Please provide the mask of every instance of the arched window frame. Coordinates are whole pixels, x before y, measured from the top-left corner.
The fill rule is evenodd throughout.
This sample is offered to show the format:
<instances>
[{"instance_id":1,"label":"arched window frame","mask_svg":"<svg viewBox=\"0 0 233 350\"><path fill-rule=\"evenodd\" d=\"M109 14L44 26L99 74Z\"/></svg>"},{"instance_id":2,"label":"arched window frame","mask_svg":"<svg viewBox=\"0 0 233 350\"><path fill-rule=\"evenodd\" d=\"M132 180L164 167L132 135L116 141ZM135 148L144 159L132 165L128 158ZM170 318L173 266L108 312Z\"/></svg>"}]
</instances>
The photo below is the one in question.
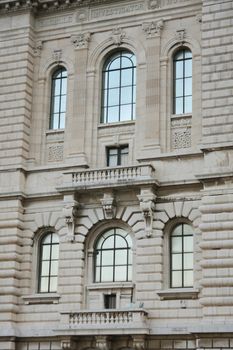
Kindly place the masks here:
<instances>
[{"instance_id":1,"label":"arched window frame","mask_svg":"<svg viewBox=\"0 0 233 350\"><path fill-rule=\"evenodd\" d=\"M57 233L51 230L49 230L42 234L38 241L38 270L37 289L38 293L56 293L57 291L58 268L59 260L59 237ZM41 286L44 279L44 284L47 279L47 288ZM50 239L50 241L46 242L46 239ZM44 250L45 246L49 248ZM46 255L46 250L48 251Z\"/></svg>"},{"instance_id":2,"label":"arched window frame","mask_svg":"<svg viewBox=\"0 0 233 350\"><path fill-rule=\"evenodd\" d=\"M131 51L127 49L121 49L123 50L118 50L108 55L104 62L102 70L102 79L101 102L101 115L100 122L105 124L126 121L132 121L135 119L136 103L136 58L135 54ZM111 73L115 74L119 73L119 84L112 86L110 80ZM131 69L132 76L131 83L127 85L124 81L126 74L122 74ZM123 67L122 66L123 59L125 54L131 57L126 57L132 62L131 66ZM119 68L115 69L109 69L115 60L120 59ZM130 98L126 101L126 91L128 91ZM115 90L116 95L109 93L114 91L112 90ZM126 111L128 107L128 113Z\"/></svg>"},{"instance_id":3,"label":"arched window frame","mask_svg":"<svg viewBox=\"0 0 233 350\"><path fill-rule=\"evenodd\" d=\"M60 66L54 70L51 76L51 92L50 97L50 115L49 128L52 130L63 129L65 128L65 124L67 105L67 71L64 66Z\"/></svg>"},{"instance_id":4,"label":"arched window frame","mask_svg":"<svg viewBox=\"0 0 233 350\"><path fill-rule=\"evenodd\" d=\"M179 48L174 52L172 56L173 70L173 99L172 106L173 114L192 114L192 101L193 97L192 84L193 86L192 77L193 76L192 71L193 71L192 66L193 57L192 52L188 47L184 46L184 47Z\"/></svg>"},{"instance_id":5,"label":"arched window frame","mask_svg":"<svg viewBox=\"0 0 233 350\"><path fill-rule=\"evenodd\" d=\"M103 231L97 238L94 245L93 254L94 275L93 277L94 283L113 282L132 282L132 254L133 256L132 247L132 240L130 234L125 230L120 227L116 227L114 226ZM112 251L112 264L109 265L103 264L103 253ZM115 262L118 259L119 262L119 257L117 258L117 253L121 251L126 251L126 264L121 264ZM126 268L125 273L125 278L119 280L116 276L116 272L118 267L122 267ZM103 249L103 246L107 239L111 238L109 237L113 237L114 244L112 248ZM120 247L120 248L116 246L116 236L122 237L125 241L125 247ZM109 279L103 278L104 269L110 269L113 278ZM98 248L100 243L101 243L101 248ZM121 234L119 233L121 230Z\"/></svg>"},{"instance_id":6,"label":"arched window frame","mask_svg":"<svg viewBox=\"0 0 233 350\"><path fill-rule=\"evenodd\" d=\"M194 231L192 226L189 222L185 221L179 221L172 225L169 230L169 238L168 236L169 244L169 280L170 288L192 288L194 284L194 279L192 276L192 282L188 284L185 280L185 274L187 273L193 276L194 266L194 261L193 257L194 251ZM174 268L174 259L175 255L179 255L180 261L177 263L180 264L180 268ZM174 245L173 239L178 239L181 246L177 251L173 249ZM176 271L181 275L181 279L179 283L175 283L174 278ZM189 238L190 241L192 241L192 246L187 249L187 240L185 243L185 238ZM190 265L190 258L187 262L187 256L191 257L192 254L192 259ZM178 228L182 228L179 234L174 234L177 232ZM189 230L185 232L185 229Z\"/></svg>"}]
</instances>

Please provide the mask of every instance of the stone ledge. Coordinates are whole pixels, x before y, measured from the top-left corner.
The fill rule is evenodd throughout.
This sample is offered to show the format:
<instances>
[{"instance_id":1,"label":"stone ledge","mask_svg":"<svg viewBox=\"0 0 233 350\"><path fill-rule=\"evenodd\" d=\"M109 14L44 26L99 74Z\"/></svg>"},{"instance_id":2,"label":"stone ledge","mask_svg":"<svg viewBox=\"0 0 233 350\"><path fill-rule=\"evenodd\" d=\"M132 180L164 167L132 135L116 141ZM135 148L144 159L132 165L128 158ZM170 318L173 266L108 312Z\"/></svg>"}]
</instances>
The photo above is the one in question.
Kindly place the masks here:
<instances>
[{"instance_id":1,"label":"stone ledge","mask_svg":"<svg viewBox=\"0 0 233 350\"><path fill-rule=\"evenodd\" d=\"M184 299L196 299L198 298L199 290L191 289L186 289L182 288L184 289L175 289L165 290L157 292L161 300L167 300Z\"/></svg>"},{"instance_id":2,"label":"stone ledge","mask_svg":"<svg viewBox=\"0 0 233 350\"><path fill-rule=\"evenodd\" d=\"M57 304L59 303L60 295L59 295L55 293L46 293L44 294L36 294L32 295L22 296L22 298L25 304L29 305L30 304Z\"/></svg>"}]
</instances>

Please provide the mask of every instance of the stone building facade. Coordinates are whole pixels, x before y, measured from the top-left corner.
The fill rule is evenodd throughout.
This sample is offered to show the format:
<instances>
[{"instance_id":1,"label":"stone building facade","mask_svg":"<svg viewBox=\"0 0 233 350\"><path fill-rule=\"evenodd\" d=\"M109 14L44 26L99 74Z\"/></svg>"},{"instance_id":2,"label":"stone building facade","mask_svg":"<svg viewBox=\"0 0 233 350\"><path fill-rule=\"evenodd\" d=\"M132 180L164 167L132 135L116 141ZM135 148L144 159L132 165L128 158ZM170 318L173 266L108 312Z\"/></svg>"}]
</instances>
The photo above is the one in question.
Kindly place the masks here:
<instances>
[{"instance_id":1,"label":"stone building facade","mask_svg":"<svg viewBox=\"0 0 233 350\"><path fill-rule=\"evenodd\" d=\"M90 349L110 350L233 349L233 343L233 143L233 0L0 0L0 160L0 350L27 350Z\"/></svg>"}]
</instances>

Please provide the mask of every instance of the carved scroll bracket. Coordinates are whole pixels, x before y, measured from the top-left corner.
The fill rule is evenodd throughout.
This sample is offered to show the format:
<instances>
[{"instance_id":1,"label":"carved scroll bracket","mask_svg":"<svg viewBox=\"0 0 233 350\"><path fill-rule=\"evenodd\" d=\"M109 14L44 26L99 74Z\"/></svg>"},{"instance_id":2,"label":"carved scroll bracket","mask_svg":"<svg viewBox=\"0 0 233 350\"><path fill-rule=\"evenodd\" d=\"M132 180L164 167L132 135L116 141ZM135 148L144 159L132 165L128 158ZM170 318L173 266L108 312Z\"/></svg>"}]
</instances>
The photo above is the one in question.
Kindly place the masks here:
<instances>
[{"instance_id":1,"label":"carved scroll bracket","mask_svg":"<svg viewBox=\"0 0 233 350\"><path fill-rule=\"evenodd\" d=\"M140 195L137 196L139 200L140 204L140 209L141 209L145 224L145 228L146 236L151 238L153 229L152 230L153 222L153 215L155 208L155 204L156 196L152 188L141 188L141 190Z\"/></svg>"},{"instance_id":2,"label":"carved scroll bracket","mask_svg":"<svg viewBox=\"0 0 233 350\"><path fill-rule=\"evenodd\" d=\"M145 23L142 24L142 28L147 38L151 38L156 36L160 36L161 34L161 32L164 26L164 22L162 19L156 22L154 21L151 22Z\"/></svg>"},{"instance_id":3,"label":"carved scroll bracket","mask_svg":"<svg viewBox=\"0 0 233 350\"><path fill-rule=\"evenodd\" d=\"M100 350L109 350L110 348L111 343L109 337L107 336L97 336L95 337L96 343L96 348Z\"/></svg>"},{"instance_id":4,"label":"carved scroll bracket","mask_svg":"<svg viewBox=\"0 0 233 350\"><path fill-rule=\"evenodd\" d=\"M141 335L134 335L133 338L133 349L138 350L144 350L146 349L146 345L145 336Z\"/></svg>"},{"instance_id":5,"label":"carved scroll bracket","mask_svg":"<svg viewBox=\"0 0 233 350\"><path fill-rule=\"evenodd\" d=\"M124 38L126 37L126 33L122 30L122 28L117 27L113 29L111 34L110 38L112 41L114 45L119 46L123 43Z\"/></svg>"},{"instance_id":6,"label":"carved scroll bracket","mask_svg":"<svg viewBox=\"0 0 233 350\"><path fill-rule=\"evenodd\" d=\"M81 33L76 35L72 35L71 37L71 41L75 49L86 49L88 48L91 36L91 33L89 32L85 32L87 33Z\"/></svg>"},{"instance_id":7,"label":"carved scroll bracket","mask_svg":"<svg viewBox=\"0 0 233 350\"><path fill-rule=\"evenodd\" d=\"M103 194L105 195L104 196L101 200L101 202L103 209L105 218L108 219L112 219L115 217L116 213L116 209L115 200L112 192L107 192Z\"/></svg>"},{"instance_id":8,"label":"carved scroll bracket","mask_svg":"<svg viewBox=\"0 0 233 350\"><path fill-rule=\"evenodd\" d=\"M74 241L75 227L75 220L77 216L78 212L79 204L73 197L72 195L68 196L65 196L64 199L63 215L68 228L67 240L72 242Z\"/></svg>"}]
</instances>

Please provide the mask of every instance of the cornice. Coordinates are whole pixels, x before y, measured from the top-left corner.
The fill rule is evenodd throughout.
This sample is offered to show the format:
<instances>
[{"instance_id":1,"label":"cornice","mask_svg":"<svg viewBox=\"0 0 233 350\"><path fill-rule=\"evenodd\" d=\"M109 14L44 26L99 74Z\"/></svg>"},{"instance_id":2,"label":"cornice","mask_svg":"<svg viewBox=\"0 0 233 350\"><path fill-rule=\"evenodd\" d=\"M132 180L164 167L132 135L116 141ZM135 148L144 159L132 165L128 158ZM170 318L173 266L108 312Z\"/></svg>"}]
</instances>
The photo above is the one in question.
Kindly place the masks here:
<instances>
[{"instance_id":1,"label":"cornice","mask_svg":"<svg viewBox=\"0 0 233 350\"><path fill-rule=\"evenodd\" d=\"M36 14L73 9L84 7L94 6L111 3L116 4L116 0L59 0L0 0L0 15L4 14L5 15L9 13L30 11ZM122 2L126 0L118 0L117 2Z\"/></svg>"}]
</instances>

